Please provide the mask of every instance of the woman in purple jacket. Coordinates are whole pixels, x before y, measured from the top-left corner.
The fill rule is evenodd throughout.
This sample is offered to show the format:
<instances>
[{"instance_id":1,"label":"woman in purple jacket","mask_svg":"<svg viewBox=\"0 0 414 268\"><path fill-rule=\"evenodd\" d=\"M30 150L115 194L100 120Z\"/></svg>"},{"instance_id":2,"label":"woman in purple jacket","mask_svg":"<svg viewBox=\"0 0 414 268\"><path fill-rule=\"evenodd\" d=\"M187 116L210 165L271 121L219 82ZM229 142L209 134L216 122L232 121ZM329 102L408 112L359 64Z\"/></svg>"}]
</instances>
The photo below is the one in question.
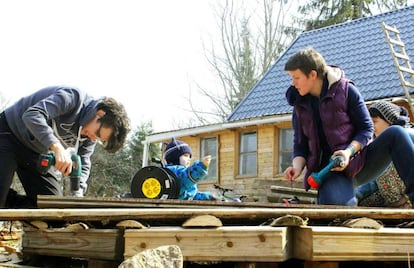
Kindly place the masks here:
<instances>
[{"instance_id":1,"label":"woman in purple jacket","mask_svg":"<svg viewBox=\"0 0 414 268\"><path fill-rule=\"evenodd\" d=\"M345 165L334 168L323 178L323 182L318 189L318 203L336 205L356 205L356 199L354 193L354 184L359 185L375 179L386 169L392 160L396 169L406 185L408 195L412 201L414 194L414 166L409 163L414 157L414 149L409 134L400 126L391 126L372 142L373 126L368 110L360 93L350 80L346 79L341 69L334 66L328 66L321 54L312 48L304 48L289 58L285 65L285 69L292 78L292 86L286 91L287 102L294 107L292 118L294 133L294 142L292 166L288 167L284 173L286 178L291 181L299 177L306 166L304 184L305 190L310 188L307 179L312 172L317 172L325 167L333 156L342 155Z\"/></svg>"}]
</instances>

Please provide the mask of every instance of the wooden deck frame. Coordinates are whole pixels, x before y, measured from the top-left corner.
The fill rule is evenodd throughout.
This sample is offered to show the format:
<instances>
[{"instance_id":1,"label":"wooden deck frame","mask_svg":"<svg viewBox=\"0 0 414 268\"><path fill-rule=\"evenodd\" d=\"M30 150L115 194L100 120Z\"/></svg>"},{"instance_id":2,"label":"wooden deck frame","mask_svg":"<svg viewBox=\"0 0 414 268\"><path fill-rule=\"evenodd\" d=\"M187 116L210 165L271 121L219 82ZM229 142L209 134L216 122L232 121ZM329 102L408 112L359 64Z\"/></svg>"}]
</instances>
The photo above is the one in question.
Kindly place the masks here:
<instances>
[{"instance_id":1,"label":"wooden deck frame","mask_svg":"<svg viewBox=\"0 0 414 268\"><path fill-rule=\"evenodd\" d=\"M23 238L23 253L28 254L34 254L87 258L105 260L121 260L132 256L146 249L153 248L164 245L177 245L181 248L185 261L223 261L246 262L283 262L293 258L306 261L310 263L325 262L356 261L407 261L414 253L414 230L407 228L384 228L377 230L356 228L315 226L303 227L238 226L229 226L214 228L186 228L172 226L168 227L153 227L142 229L128 229L124 231L116 229L79 230L75 231L56 228L41 230L26 229Z\"/></svg>"},{"instance_id":2,"label":"wooden deck frame","mask_svg":"<svg viewBox=\"0 0 414 268\"><path fill-rule=\"evenodd\" d=\"M90 223L99 222L96 226L107 228L114 228L116 222L127 219L149 221L151 227L145 229L121 230L115 229L110 231L121 235L106 238L115 241L120 237L123 248L118 248L115 255L108 254L103 250L105 259L123 258L145 249L168 243L176 244L183 248L186 260L202 261L211 260L249 262L281 262L290 258L301 259L309 262L362 261L407 261L409 255L414 255L414 229L387 227L377 230L327 226L314 226L319 223L337 219L346 219L358 217L366 217L394 222L409 221L414 220L414 209L346 208L300 208L296 207L278 208L212 208L129 208L93 209L0 209L0 220L21 220L25 221L36 220L66 222L78 220ZM66 233L57 228L25 232L23 240L28 239L23 245L23 251L47 255L85 257L103 259L91 250L77 250L83 246L90 249L93 242L100 246L100 240L94 240L93 233L100 233L102 229L92 229ZM223 221L223 227L212 229L207 228L187 229L180 227L183 221L196 215L213 215ZM288 214L310 218L309 227L281 227L259 226L265 220L282 216ZM168 225L156 223L168 219ZM210 249L218 246L220 249L219 253ZM112 248L113 242L106 242L108 248ZM77 239L81 240L83 244L77 244ZM201 246L197 248L198 241L201 241ZM252 249L247 244L255 245ZM82 255L86 252L93 255ZM247 221L249 225L243 225Z\"/></svg>"}]
</instances>

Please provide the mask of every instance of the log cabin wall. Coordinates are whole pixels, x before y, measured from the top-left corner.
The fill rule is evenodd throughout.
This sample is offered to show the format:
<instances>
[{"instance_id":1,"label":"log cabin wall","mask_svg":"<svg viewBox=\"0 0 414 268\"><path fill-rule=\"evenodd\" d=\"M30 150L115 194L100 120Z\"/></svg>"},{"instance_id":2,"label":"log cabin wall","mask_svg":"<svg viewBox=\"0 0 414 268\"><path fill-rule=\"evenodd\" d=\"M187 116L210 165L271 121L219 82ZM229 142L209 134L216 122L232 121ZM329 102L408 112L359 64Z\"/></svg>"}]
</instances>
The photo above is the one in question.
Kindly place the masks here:
<instances>
[{"instance_id":1,"label":"log cabin wall","mask_svg":"<svg viewBox=\"0 0 414 268\"><path fill-rule=\"evenodd\" d=\"M291 122L282 122L278 124L265 124L261 125L230 129L226 129L219 131L192 136L175 137L191 145L193 154L191 159L195 160L200 159L201 145L201 139L208 137L217 137L218 157L218 181L204 181L199 183L198 187L200 191L212 190L214 182L224 187L233 188L244 194L256 200L265 201L267 200L266 196L270 193L270 186L275 185L279 185L286 186L287 184L282 173L278 171L279 162L279 128L291 128ZM238 176L239 142L240 133L254 131L257 133L257 174L253 176ZM301 181L296 186L301 187Z\"/></svg>"}]
</instances>

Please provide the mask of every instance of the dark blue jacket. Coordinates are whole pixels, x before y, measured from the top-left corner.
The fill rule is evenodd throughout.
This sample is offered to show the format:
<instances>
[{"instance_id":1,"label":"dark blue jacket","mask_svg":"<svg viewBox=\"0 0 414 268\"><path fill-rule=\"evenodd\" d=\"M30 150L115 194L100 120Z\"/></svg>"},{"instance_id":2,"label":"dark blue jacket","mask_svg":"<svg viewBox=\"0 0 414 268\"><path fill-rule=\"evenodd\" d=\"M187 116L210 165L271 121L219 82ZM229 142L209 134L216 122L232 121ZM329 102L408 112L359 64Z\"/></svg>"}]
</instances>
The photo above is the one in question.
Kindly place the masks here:
<instances>
[{"instance_id":1,"label":"dark blue jacket","mask_svg":"<svg viewBox=\"0 0 414 268\"><path fill-rule=\"evenodd\" d=\"M87 187L87 181L89 177L91 164L90 158L94 150L96 143L87 138L81 139L80 134L81 128L96 116L97 106L101 100L93 98L84 92L76 88L61 86L52 86L40 90L28 96L22 98L4 111L10 128L18 140L29 149L37 153L47 153L52 143L59 142L66 148L75 148L78 143L77 153L81 157L82 165L81 186L85 191Z\"/></svg>"}]
</instances>

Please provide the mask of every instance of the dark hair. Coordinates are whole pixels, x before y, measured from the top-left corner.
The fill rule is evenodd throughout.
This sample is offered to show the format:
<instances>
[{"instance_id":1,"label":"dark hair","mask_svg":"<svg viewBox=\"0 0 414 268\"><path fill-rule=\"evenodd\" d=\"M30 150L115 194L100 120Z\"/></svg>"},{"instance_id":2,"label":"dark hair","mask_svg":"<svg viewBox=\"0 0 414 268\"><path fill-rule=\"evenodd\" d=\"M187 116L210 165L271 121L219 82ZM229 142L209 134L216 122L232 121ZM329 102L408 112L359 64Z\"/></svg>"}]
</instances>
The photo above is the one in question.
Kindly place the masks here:
<instances>
[{"instance_id":1,"label":"dark hair","mask_svg":"<svg viewBox=\"0 0 414 268\"><path fill-rule=\"evenodd\" d=\"M376 118L377 117L382 119L391 125L399 125L404 126L409 123L409 115L408 111L405 107L397 105L393 103L385 101L379 101L372 104L369 108L369 113L372 118Z\"/></svg>"},{"instance_id":2,"label":"dark hair","mask_svg":"<svg viewBox=\"0 0 414 268\"><path fill-rule=\"evenodd\" d=\"M106 113L99 120L102 124L102 126L111 128L113 130L112 134L104 147L106 151L113 153L119 150L124 144L126 140L127 135L130 130L130 121L125 109L123 105L114 99L109 97L105 97L99 102L97 106L97 110L102 110Z\"/></svg>"},{"instance_id":3,"label":"dark hair","mask_svg":"<svg viewBox=\"0 0 414 268\"><path fill-rule=\"evenodd\" d=\"M287 71L293 71L299 69L308 77L313 69L317 72L318 77L322 77L326 74L327 70L327 65L323 56L312 47L308 47L299 51L289 58L285 65L284 70Z\"/></svg>"},{"instance_id":4,"label":"dark hair","mask_svg":"<svg viewBox=\"0 0 414 268\"><path fill-rule=\"evenodd\" d=\"M384 120L385 121L387 121L384 116L383 116L381 112L380 112L375 108L371 108L373 107L369 108L369 113L372 118L376 118L378 117Z\"/></svg>"}]
</instances>

